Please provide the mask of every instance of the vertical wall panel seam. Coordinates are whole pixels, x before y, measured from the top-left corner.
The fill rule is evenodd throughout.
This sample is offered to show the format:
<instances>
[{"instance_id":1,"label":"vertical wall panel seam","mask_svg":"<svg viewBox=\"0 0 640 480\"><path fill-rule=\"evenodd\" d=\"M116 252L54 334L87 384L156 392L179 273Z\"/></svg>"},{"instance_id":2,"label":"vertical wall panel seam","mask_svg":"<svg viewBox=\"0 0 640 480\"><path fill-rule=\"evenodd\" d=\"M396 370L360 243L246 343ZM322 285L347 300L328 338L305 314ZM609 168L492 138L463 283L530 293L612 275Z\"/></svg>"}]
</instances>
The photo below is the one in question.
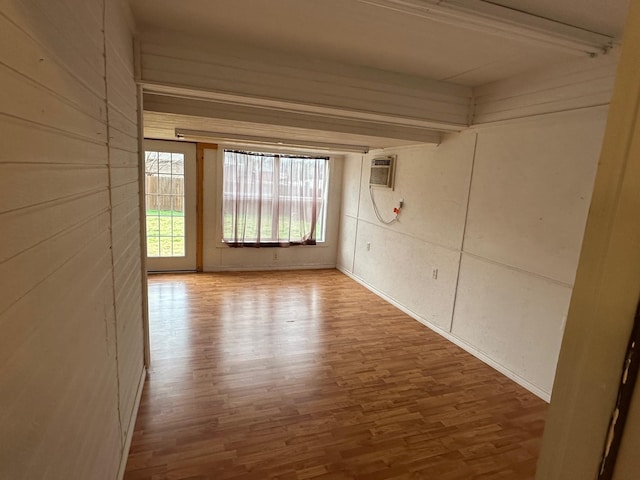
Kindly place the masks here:
<instances>
[{"instance_id":1,"label":"vertical wall panel seam","mask_svg":"<svg viewBox=\"0 0 640 480\"><path fill-rule=\"evenodd\" d=\"M454 298L449 329L449 333L453 333L453 327L457 302L462 259L464 251L464 246L466 234L470 203L472 186L474 173L478 139L478 132L475 135L473 152L467 198L463 228L460 248L460 252L454 291Z\"/></svg>"},{"instance_id":2,"label":"vertical wall panel seam","mask_svg":"<svg viewBox=\"0 0 640 480\"><path fill-rule=\"evenodd\" d=\"M358 202L356 216L356 221L354 238L352 267L351 272L355 275L355 266L357 246L358 236L358 229L360 218L361 195L363 170L364 160L365 156L363 155L360 159L360 172L359 181L358 198Z\"/></svg>"},{"instance_id":3,"label":"vertical wall panel seam","mask_svg":"<svg viewBox=\"0 0 640 480\"><path fill-rule=\"evenodd\" d=\"M103 0L102 7L103 58L104 68L105 104L106 110L107 158L109 209L110 258L111 262L112 291L114 320L116 379L117 388L116 395L116 401L119 431L119 436L121 455L124 448L123 435L123 429L120 406L121 394L119 372L119 352L118 329L118 318L116 302L116 287L115 266L113 246L113 209L112 186L111 145L109 94L108 75L107 48L107 0Z\"/></svg>"}]
</instances>

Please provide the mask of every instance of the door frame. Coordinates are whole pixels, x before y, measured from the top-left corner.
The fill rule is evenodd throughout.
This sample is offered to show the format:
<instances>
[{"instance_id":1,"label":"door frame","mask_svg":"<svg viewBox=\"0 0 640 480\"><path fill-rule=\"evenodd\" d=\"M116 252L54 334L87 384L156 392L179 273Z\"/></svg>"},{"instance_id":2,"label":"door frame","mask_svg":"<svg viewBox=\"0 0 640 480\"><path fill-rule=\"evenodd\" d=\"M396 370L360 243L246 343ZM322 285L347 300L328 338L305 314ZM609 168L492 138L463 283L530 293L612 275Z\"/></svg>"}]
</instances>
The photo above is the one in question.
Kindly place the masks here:
<instances>
[{"instance_id":1,"label":"door frame","mask_svg":"<svg viewBox=\"0 0 640 480\"><path fill-rule=\"evenodd\" d=\"M184 167L185 183L184 187L185 213L185 255L178 257L149 257L147 251L146 263L148 272L196 271L197 247L197 180L196 157L196 144L188 142L145 139L144 143L143 158L147 150L175 153L183 153L185 160ZM142 192L145 202L145 243L146 241L146 190Z\"/></svg>"}]
</instances>

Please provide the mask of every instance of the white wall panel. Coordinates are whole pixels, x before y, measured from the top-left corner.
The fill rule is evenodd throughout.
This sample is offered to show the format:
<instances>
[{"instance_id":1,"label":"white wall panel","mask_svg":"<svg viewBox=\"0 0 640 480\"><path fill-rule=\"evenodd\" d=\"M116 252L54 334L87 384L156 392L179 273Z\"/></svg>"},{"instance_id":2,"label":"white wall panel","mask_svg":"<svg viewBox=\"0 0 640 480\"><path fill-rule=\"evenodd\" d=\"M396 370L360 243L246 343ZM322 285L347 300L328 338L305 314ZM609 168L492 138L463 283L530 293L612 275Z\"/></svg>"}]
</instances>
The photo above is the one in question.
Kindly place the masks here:
<instances>
[{"instance_id":1,"label":"white wall panel","mask_svg":"<svg viewBox=\"0 0 640 480\"><path fill-rule=\"evenodd\" d=\"M89 246L95 241L96 235L101 233L108 224L108 213L105 208L102 212L96 212L86 220L41 242L0 264L0 285L6 293L0 299L0 312L4 311L17 301L27 295L42 281L53 275L80 250ZM53 251L57 255L52 255Z\"/></svg>"},{"instance_id":2,"label":"white wall panel","mask_svg":"<svg viewBox=\"0 0 640 480\"><path fill-rule=\"evenodd\" d=\"M562 335L563 322L571 292L604 126L606 109L601 107L477 128L466 133L446 135L440 146L414 146L374 152L364 158L362 176L358 177L355 159L348 157L344 177L342 226L337 266L407 310L419 320L450 333L449 337L542 397L549 399ZM397 154L396 191L375 190L375 196L383 216L392 219L391 210L402 197L405 203L398 223L388 226L380 224L373 214L368 190L369 160L377 155ZM357 202L354 192L362 190ZM433 279L433 270L437 268L437 280Z\"/></svg>"},{"instance_id":3,"label":"white wall panel","mask_svg":"<svg viewBox=\"0 0 640 480\"><path fill-rule=\"evenodd\" d=\"M465 219L466 204L475 140L475 134L452 135L445 136L440 146L418 146L372 152L360 161L360 156L348 156L345 165L341 243L338 266L389 297L421 318L448 332L451 321L459 259ZM384 220L393 219L393 209L402 198L405 204L397 223L388 226L380 223L375 217L368 187L371 159L386 155L396 155L395 190L374 189L374 197Z\"/></svg>"},{"instance_id":4,"label":"white wall panel","mask_svg":"<svg viewBox=\"0 0 640 480\"><path fill-rule=\"evenodd\" d=\"M302 246L287 248L231 248L225 246L219 248L220 262L217 266L207 268L212 271L221 270L258 270L304 268L335 268L335 248L313 246Z\"/></svg>"},{"instance_id":5,"label":"white wall panel","mask_svg":"<svg viewBox=\"0 0 640 480\"><path fill-rule=\"evenodd\" d=\"M98 94L87 85L78 81L77 77L71 72L63 68L55 57L50 56L47 49L17 25L13 23L6 17L0 16L0 33L2 40L0 44L0 61L5 65L10 65L13 70L24 78L40 85L44 89L55 93L69 103L84 109L87 113L106 121L106 112ZM14 47L20 44L20 48Z\"/></svg>"},{"instance_id":6,"label":"white wall panel","mask_svg":"<svg viewBox=\"0 0 640 480\"><path fill-rule=\"evenodd\" d=\"M110 162L112 169L112 174L119 168L138 169L138 161L137 156L132 155L132 151L123 150L119 148L112 148L110 153Z\"/></svg>"},{"instance_id":7,"label":"white wall panel","mask_svg":"<svg viewBox=\"0 0 640 480\"><path fill-rule=\"evenodd\" d=\"M47 2L40 0L9 0L2 3L3 14L39 46L40 53L32 57L37 63L52 62L56 65L50 72L54 74L37 79L45 81L68 72L79 86L84 85L100 97L104 97L104 57L96 54L102 50L102 42L87 39L87 35L93 38L100 35L103 27L101 16L97 17L92 13L93 7L86 8L85 3L96 3L102 11L102 1L85 2L81 0L71 0L64 2ZM70 11L81 12L83 20L77 24L71 17ZM21 46L17 50L22 50L22 41L12 47Z\"/></svg>"},{"instance_id":8,"label":"white wall panel","mask_svg":"<svg viewBox=\"0 0 640 480\"><path fill-rule=\"evenodd\" d=\"M99 214L107 212L108 198L108 192L102 189L95 192L58 200L52 204L37 205L3 214L3 231L0 237L0 262L5 262L14 256L82 224Z\"/></svg>"},{"instance_id":9,"label":"white wall panel","mask_svg":"<svg viewBox=\"0 0 640 480\"><path fill-rule=\"evenodd\" d=\"M350 154L343 157L343 182L341 198L341 215L347 215L355 218L358 214L360 190L360 185L361 171L363 164L363 156L359 154Z\"/></svg>"},{"instance_id":10,"label":"white wall panel","mask_svg":"<svg viewBox=\"0 0 640 480\"><path fill-rule=\"evenodd\" d=\"M132 196L137 196L139 188L137 174L138 167L136 165L130 166L116 166L113 161L111 164L111 181L112 189L117 187L122 190L122 194L125 199ZM133 155L129 152L119 151L127 155L123 155L123 160L126 161L133 157L137 157L137 155Z\"/></svg>"},{"instance_id":11,"label":"white wall panel","mask_svg":"<svg viewBox=\"0 0 640 480\"><path fill-rule=\"evenodd\" d=\"M136 89L133 79L132 24L128 6L120 1L85 0L9 0L0 4L0 127L4 133L0 154L0 286L4 292L0 299L0 362L0 479L115 479L118 475L142 370L141 286L137 172Z\"/></svg>"},{"instance_id":12,"label":"white wall panel","mask_svg":"<svg viewBox=\"0 0 640 480\"><path fill-rule=\"evenodd\" d=\"M111 110L120 112L129 122L135 125L135 121L137 108L136 95L132 96L131 86L132 70L132 66L122 65L122 58L110 44L107 50L108 67L107 74L107 82L109 90L109 100L111 103ZM128 48L133 49L132 40Z\"/></svg>"},{"instance_id":13,"label":"white wall panel","mask_svg":"<svg viewBox=\"0 0 640 480\"><path fill-rule=\"evenodd\" d=\"M336 262L337 267L345 271L353 273L353 264L355 256L355 247L358 219L359 201L361 182L361 171L363 164L363 156L359 154L351 154L343 156L343 178L341 196L341 205L340 220L337 257Z\"/></svg>"},{"instance_id":14,"label":"white wall panel","mask_svg":"<svg viewBox=\"0 0 640 480\"><path fill-rule=\"evenodd\" d=\"M360 219L358 226L358 235L355 250L355 263L353 274L362 279L378 290L390 296L396 301L422 318L448 332L451 322L459 258L460 252L417 239ZM433 269L438 269L437 279L433 278Z\"/></svg>"},{"instance_id":15,"label":"white wall panel","mask_svg":"<svg viewBox=\"0 0 640 480\"><path fill-rule=\"evenodd\" d=\"M141 294L140 285L141 265L139 201L138 163L137 91L133 78L133 21L128 7L122 2L107 2L105 12L105 44L106 66L107 110L109 125L109 157L111 196L111 225L114 297L118 341L117 345L119 389L119 406L122 441L124 446L132 426L131 421L138 388L138 382L143 365L143 335Z\"/></svg>"},{"instance_id":16,"label":"white wall panel","mask_svg":"<svg viewBox=\"0 0 640 480\"><path fill-rule=\"evenodd\" d=\"M572 289L568 286L525 272L506 267L463 253L452 333L544 392L551 392L562 337L563 329Z\"/></svg>"},{"instance_id":17,"label":"white wall panel","mask_svg":"<svg viewBox=\"0 0 640 480\"><path fill-rule=\"evenodd\" d=\"M479 131L464 251L572 285L575 274L606 120L606 109L595 109L590 111L563 115L523 124L483 129Z\"/></svg>"},{"instance_id":18,"label":"white wall panel","mask_svg":"<svg viewBox=\"0 0 640 480\"><path fill-rule=\"evenodd\" d=\"M10 163L31 164L36 163L82 165L104 165L104 144L100 142L87 142L86 139L51 128L38 125L28 120L23 120L5 116L0 113L0 127L3 133L3 143L0 152L0 163ZM29 138L29 149L24 149L24 138Z\"/></svg>"},{"instance_id":19,"label":"white wall panel","mask_svg":"<svg viewBox=\"0 0 640 480\"><path fill-rule=\"evenodd\" d=\"M4 66L0 65L0 83L3 87L0 91L0 102L3 115L24 119L38 124L55 128L93 141L102 142L106 141L106 127L103 120L88 108L75 105L57 94L46 89L41 85Z\"/></svg>"},{"instance_id":20,"label":"white wall panel","mask_svg":"<svg viewBox=\"0 0 640 480\"><path fill-rule=\"evenodd\" d=\"M110 127L110 139L111 147L123 150L129 153L137 153L137 132L135 122L132 121L131 112L124 114L116 108L113 108L108 112L111 120ZM132 155L131 157L137 157L137 155Z\"/></svg>"},{"instance_id":21,"label":"white wall panel","mask_svg":"<svg viewBox=\"0 0 640 480\"><path fill-rule=\"evenodd\" d=\"M396 154L395 190L374 188L372 193L382 216L386 220L393 218L393 208L398 206L399 199L404 199L404 206L398 223L393 226L394 230L422 240L446 247L460 249L462 239L467 202L467 196L475 138L474 134L451 134L445 136L440 146L427 146L409 147L372 152L364 158L362 172L362 182L360 192L360 217L373 223L377 222L374 212L369 189L370 163L371 159L389 154Z\"/></svg>"},{"instance_id":22,"label":"white wall panel","mask_svg":"<svg viewBox=\"0 0 640 480\"><path fill-rule=\"evenodd\" d=\"M345 214L341 215L339 237L338 241L340 246L337 253L336 266L341 270L353 273L353 269L355 256L355 243L357 236L356 232L358 219L354 217ZM351 246L351 248L346 248L347 244Z\"/></svg>"},{"instance_id":23,"label":"white wall panel","mask_svg":"<svg viewBox=\"0 0 640 480\"><path fill-rule=\"evenodd\" d=\"M93 193L101 189L106 189L108 184L107 169L103 166L54 165L16 164L8 162L0 165L0 211L5 212L47 202L52 202L61 198L75 195ZM39 187L34 191L34 184Z\"/></svg>"},{"instance_id":24,"label":"white wall panel","mask_svg":"<svg viewBox=\"0 0 640 480\"><path fill-rule=\"evenodd\" d=\"M121 448L117 404L117 382L115 364L115 338L110 271L108 219L104 214L100 219L104 229L93 236L89 236L81 247L73 246L67 261L32 288L0 316L0 326L4 332L0 340L3 380L0 384L0 417L3 427L0 437L0 473L3 478L19 479L44 478L58 479L69 478L114 479ZM26 278L38 270L23 265ZM61 255L61 250L52 242L50 250Z\"/></svg>"}]
</instances>

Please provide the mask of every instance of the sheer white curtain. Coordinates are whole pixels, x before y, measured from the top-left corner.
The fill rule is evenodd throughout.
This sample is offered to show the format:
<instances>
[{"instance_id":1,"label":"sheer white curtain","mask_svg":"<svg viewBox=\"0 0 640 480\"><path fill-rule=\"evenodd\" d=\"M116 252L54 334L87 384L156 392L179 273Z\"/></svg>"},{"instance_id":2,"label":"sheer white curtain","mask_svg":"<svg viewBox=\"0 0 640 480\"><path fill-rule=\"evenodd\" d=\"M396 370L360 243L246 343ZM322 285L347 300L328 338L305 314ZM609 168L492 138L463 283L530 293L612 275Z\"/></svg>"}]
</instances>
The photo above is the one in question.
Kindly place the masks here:
<instances>
[{"instance_id":1,"label":"sheer white curtain","mask_svg":"<svg viewBox=\"0 0 640 480\"><path fill-rule=\"evenodd\" d=\"M315 244L318 239L323 240L328 172L328 159L324 157L310 157L279 155L225 150L224 155L223 180L223 241L232 246L259 245L270 245Z\"/></svg>"}]
</instances>

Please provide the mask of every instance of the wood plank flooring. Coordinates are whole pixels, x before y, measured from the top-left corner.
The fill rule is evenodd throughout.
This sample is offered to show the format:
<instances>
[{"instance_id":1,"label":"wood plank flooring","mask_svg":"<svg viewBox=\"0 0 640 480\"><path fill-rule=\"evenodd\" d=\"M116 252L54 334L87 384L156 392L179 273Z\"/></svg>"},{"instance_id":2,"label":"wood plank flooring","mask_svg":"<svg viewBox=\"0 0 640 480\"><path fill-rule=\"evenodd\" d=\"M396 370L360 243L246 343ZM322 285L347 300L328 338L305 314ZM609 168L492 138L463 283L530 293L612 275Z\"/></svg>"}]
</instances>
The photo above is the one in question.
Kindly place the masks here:
<instances>
[{"instance_id":1,"label":"wood plank flooring","mask_svg":"<svg viewBox=\"0 0 640 480\"><path fill-rule=\"evenodd\" d=\"M445 480L492 479L533 480L547 407L546 403L335 270L310 271L160 275L149 277L152 366L145 386L124 479L256 480L277 479L422 479Z\"/></svg>"}]
</instances>

